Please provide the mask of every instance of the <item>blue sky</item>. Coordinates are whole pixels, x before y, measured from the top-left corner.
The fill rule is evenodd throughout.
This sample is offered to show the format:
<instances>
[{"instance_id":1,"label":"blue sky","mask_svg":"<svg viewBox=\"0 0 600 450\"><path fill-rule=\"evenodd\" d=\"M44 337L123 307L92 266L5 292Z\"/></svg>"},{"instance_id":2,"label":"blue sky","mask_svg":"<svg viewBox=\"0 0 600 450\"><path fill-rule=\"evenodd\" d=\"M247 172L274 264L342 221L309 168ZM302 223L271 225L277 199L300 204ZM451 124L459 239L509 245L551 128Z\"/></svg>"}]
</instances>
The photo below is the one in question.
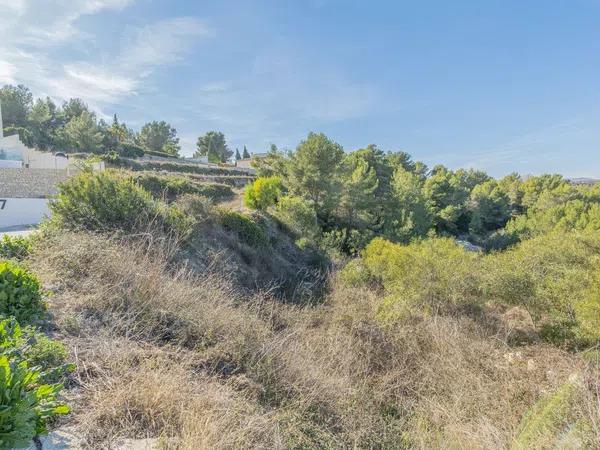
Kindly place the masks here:
<instances>
[{"instance_id":1,"label":"blue sky","mask_svg":"<svg viewBox=\"0 0 600 450\"><path fill-rule=\"evenodd\" d=\"M167 120L178 129L185 154L192 154L197 136L211 129L224 131L232 148L246 146L253 152L263 152L274 142L281 148L292 148L310 131L322 131L351 151L373 142L385 150L404 150L426 163L481 168L497 176L513 171L524 173L559 172L567 176L600 176L600 0L504 1L376 1L294 0L250 1L117 0L0 0L0 83L24 83L37 95L48 95L58 100L79 96L104 115L115 113L136 129L148 120Z\"/></svg>"}]
</instances>

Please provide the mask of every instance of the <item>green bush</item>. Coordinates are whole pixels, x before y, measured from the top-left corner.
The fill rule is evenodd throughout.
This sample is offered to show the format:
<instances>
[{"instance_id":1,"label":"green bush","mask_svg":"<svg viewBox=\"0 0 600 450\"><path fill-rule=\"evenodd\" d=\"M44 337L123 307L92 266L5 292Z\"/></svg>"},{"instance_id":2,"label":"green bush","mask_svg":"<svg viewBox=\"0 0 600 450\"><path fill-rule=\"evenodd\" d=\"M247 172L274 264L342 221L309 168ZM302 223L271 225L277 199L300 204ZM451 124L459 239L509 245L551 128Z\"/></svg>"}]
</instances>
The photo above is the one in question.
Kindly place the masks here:
<instances>
[{"instance_id":1,"label":"green bush","mask_svg":"<svg viewBox=\"0 0 600 450\"><path fill-rule=\"evenodd\" d=\"M26 360L29 365L40 370L40 380L44 382L58 382L68 373L74 370L74 365L66 363L67 351L63 344L49 338L43 333L31 326L21 327L14 317L4 318L3 316L0 320L0 351L13 359Z\"/></svg>"},{"instance_id":2,"label":"green bush","mask_svg":"<svg viewBox=\"0 0 600 450\"><path fill-rule=\"evenodd\" d=\"M188 227L189 223L182 217L182 213L154 200L149 192L144 189L130 178L119 173L107 171L98 173L84 172L62 184L58 195L50 204L54 223L61 227L72 229L84 229L96 231L112 231L121 230L127 232L147 229L149 225L157 226L165 231L183 235L189 231Z\"/></svg>"},{"instance_id":3,"label":"green bush","mask_svg":"<svg viewBox=\"0 0 600 450\"><path fill-rule=\"evenodd\" d=\"M160 175L149 173L144 173L134 177L135 181L152 194L155 198L173 201L178 197L185 194L198 194L212 199L216 201L223 201L232 199L235 195L230 186L218 183L204 183L196 182L182 176Z\"/></svg>"},{"instance_id":4,"label":"green bush","mask_svg":"<svg viewBox=\"0 0 600 450\"><path fill-rule=\"evenodd\" d=\"M209 198L217 202L225 201L234 199L235 194L231 187L227 185L219 183L197 183L195 193L202 196Z\"/></svg>"},{"instance_id":5,"label":"green bush","mask_svg":"<svg viewBox=\"0 0 600 450\"><path fill-rule=\"evenodd\" d=\"M215 216L215 209L211 199L200 195L192 194L185 194L177 199L176 206L186 214L194 218L197 223L202 223L207 222Z\"/></svg>"},{"instance_id":6,"label":"green bush","mask_svg":"<svg viewBox=\"0 0 600 450\"><path fill-rule=\"evenodd\" d=\"M600 342L600 334L596 330L598 307L598 286L595 281L600 251L600 236L593 232L562 232L558 231L524 241L506 251L488 255L482 260L482 290L486 298L493 303L522 306L527 309L541 332L542 337L554 343L576 340L588 342Z\"/></svg>"},{"instance_id":7,"label":"green bush","mask_svg":"<svg viewBox=\"0 0 600 450\"><path fill-rule=\"evenodd\" d=\"M131 158L136 158L144 156L145 151L143 148L134 144L124 143L119 145L117 149L117 153L122 157Z\"/></svg>"},{"instance_id":8,"label":"green bush","mask_svg":"<svg viewBox=\"0 0 600 450\"><path fill-rule=\"evenodd\" d=\"M387 295L381 307L381 318L387 320L401 317L411 313L432 314L448 312L463 306L478 306L481 301L478 292L479 281L478 276L479 255L466 250L452 239L444 238L433 238L404 246L392 243L382 238L376 238L363 250L363 261L367 270L382 283Z\"/></svg>"},{"instance_id":9,"label":"green bush","mask_svg":"<svg viewBox=\"0 0 600 450\"><path fill-rule=\"evenodd\" d=\"M299 235L308 237L314 239L319 232L319 229L315 210L309 202L303 198L292 196L286 196L279 199L274 213L275 217L288 227L291 231Z\"/></svg>"},{"instance_id":10,"label":"green bush","mask_svg":"<svg viewBox=\"0 0 600 450\"><path fill-rule=\"evenodd\" d=\"M28 446L34 437L47 433L47 424L50 419L59 414L65 414L69 412L68 406L58 400L58 394L62 388L62 384L45 384L43 380L44 373L42 367L35 367L26 358L20 346L22 342L21 329L15 321L10 319L3 319L0 324L0 448L18 448Z\"/></svg>"},{"instance_id":11,"label":"green bush","mask_svg":"<svg viewBox=\"0 0 600 450\"><path fill-rule=\"evenodd\" d=\"M275 176L271 177L262 177L257 179L246 187L244 198L245 204L248 207L252 209L265 210L269 207L275 205L279 196L281 195L282 187L282 183L281 178Z\"/></svg>"},{"instance_id":12,"label":"green bush","mask_svg":"<svg viewBox=\"0 0 600 450\"><path fill-rule=\"evenodd\" d=\"M256 247L262 247L268 245L268 238L264 229L253 219L247 216L234 211L228 211L222 210L220 215L222 226L227 230L236 234L241 241L249 245Z\"/></svg>"},{"instance_id":13,"label":"green bush","mask_svg":"<svg viewBox=\"0 0 600 450\"><path fill-rule=\"evenodd\" d=\"M30 253L31 249L31 243L30 239L24 237L4 235L0 241L0 258L13 259L22 259L26 257Z\"/></svg>"},{"instance_id":14,"label":"green bush","mask_svg":"<svg viewBox=\"0 0 600 450\"><path fill-rule=\"evenodd\" d=\"M180 195L188 193L196 193L195 183L184 177L158 175L151 173L144 173L134 177L134 180L143 188L150 193L156 198L160 199L173 200Z\"/></svg>"},{"instance_id":15,"label":"green bush","mask_svg":"<svg viewBox=\"0 0 600 450\"><path fill-rule=\"evenodd\" d=\"M368 284L373 278L362 259L357 258L348 262L344 268L339 273L339 278L345 285L352 286L359 286Z\"/></svg>"},{"instance_id":16,"label":"green bush","mask_svg":"<svg viewBox=\"0 0 600 450\"><path fill-rule=\"evenodd\" d=\"M45 309L45 305L42 301L40 290L40 284L36 277L24 269L9 262L0 263L0 314L7 316L13 316L21 323L31 323L43 317Z\"/></svg>"}]
</instances>

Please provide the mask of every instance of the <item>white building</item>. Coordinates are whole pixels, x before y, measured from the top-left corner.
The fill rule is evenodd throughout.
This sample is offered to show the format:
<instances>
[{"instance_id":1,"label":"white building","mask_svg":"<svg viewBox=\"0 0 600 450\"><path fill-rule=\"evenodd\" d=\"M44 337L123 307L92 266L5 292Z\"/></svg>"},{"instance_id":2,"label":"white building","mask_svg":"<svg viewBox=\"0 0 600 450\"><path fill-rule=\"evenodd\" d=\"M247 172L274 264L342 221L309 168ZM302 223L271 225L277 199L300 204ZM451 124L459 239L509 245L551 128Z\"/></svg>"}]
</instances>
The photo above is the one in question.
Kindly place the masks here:
<instances>
[{"instance_id":1,"label":"white building","mask_svg":"<svg viewBox=\"0 0 600 450\"><path fill-rule=\"evenodd\" d=\"M9 136L5 137L2 131L3 126L0 105L0 230L16 229L39 224L49 213L49 201L51 197L57 194L59 184L80 171L78 166L62 154L55 154L40 151L26 147L20 140L18 135ZM104 170L104 161L92 164L93 170Z\"/></svg>"},{"instance_id":2,"label":"white building","mask_svg":"<svg viewBox=\"0 0 600 450\"><path fill-rule=\"evenodd\" d=\"M18 168L47 169L55 169L64 170L69 166L70 162L68 158L63 154L56 155L48 152L43 152L28 148L21 141L18 134L4 137L2 117L2 109L0 103L0 168Z\"/></svg>"}]
</instances>

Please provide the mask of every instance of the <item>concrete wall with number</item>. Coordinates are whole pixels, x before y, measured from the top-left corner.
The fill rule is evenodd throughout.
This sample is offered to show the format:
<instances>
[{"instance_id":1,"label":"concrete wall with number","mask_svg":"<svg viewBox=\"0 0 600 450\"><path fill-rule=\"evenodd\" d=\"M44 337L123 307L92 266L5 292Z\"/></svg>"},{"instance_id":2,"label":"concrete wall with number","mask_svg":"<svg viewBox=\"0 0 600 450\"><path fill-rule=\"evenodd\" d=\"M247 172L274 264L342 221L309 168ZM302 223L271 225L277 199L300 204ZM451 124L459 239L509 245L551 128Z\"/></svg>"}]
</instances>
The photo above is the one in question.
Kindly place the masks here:
<instances>
[{"instance_id":1,"label":"concrete wall with number","mask_svg":"<svg viewBox=\"0 0 600 450\"><path fill-rule=\"evenodd\" d=\"M45 216L50 214L48 206L48 199L40 198L0 198L0 229L10 228L29 225L36 225L40 223Z\"/></svg>"}]
</instances>

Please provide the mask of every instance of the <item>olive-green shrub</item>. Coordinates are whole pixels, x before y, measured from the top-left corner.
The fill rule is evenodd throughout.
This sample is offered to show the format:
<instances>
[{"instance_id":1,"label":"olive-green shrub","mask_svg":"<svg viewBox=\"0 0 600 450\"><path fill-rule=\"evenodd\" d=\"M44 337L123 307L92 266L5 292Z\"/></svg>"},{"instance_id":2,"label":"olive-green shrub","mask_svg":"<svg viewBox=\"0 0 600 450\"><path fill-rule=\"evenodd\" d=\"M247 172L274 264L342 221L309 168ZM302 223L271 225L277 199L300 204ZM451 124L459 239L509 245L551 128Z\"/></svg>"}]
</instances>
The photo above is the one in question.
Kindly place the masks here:
<instances>
[{"instance_id":1,"label":"olive-green shrub","mask_svg":"<svg viewBox=\"0 0 600 450\"><path fill-rule=\"evenodd\" d=\"M36 321L44 316L45 306L42 300L40 284L37 278L26 270L10 262L2 262L0 265L0 314L7 316L13 316L21 323L31 323Z\"/></svg>"},{"instance_id":2,"label":"olive-green shrub","mask_svg":"<svg viewBox=\"0 0 600 450\"><path fill-rule=\"evenodd\" d=\"M269 207L275 205L282 191L282 183L281 178L274 176L270 177L261 177L257 179L252 183L246 186L244 201L246 206L252 209L265 210Z\"/></svg>"},{"instance_id":3,"label":"olive-green shrub","mask_svg":"<svg viewBox=\"0 0 600 450\"><path fill-rule=\"evenodd\" d=\"M117 152L119 156L127 158L136 158L144 156L145 152L143 148L134 144L128 143L121 143L117 148Z\"/></svg>"},{"instance_id":4,"label":"olive-green shrub","mask_svg":"<svg viewBox=\"0 0 600 450\"><path fill-rule=\"evenodd\" d=\"M283 223L293 232L299 235L315 239L319 231L316 212L310 202L300 197L292 196L284 196L279 199L274 213L275 217Z\"/></svg>"},{"instance_id":5,"label":"olive-green shrub","mask_svg":"<svg viewBox=\"0 0 600 450\"><path fill-rule=\"evenodd\" d=\"M263 227L251 218L243 214L234 211L222 210L220 212L221 224L225 230L235 233L242 242L255 247L262 247L268 245L268 237Z\"/></svg>"},{"instance_id":6,"label":"olive-green shrub","mask_svg":"<svg viewBox=\"0 0 600 450\"><path fill-rule=\"evenodd\" d=\"M381 306L380 317L385 320L397 318L410 313L431 314L442 313L466 306L476 306L482 302L478 294L479 278L478 268L480 256L476 253L467 251L450 238L433 238L403 246L388 241L382 238L376 238L363 250L363 261L367 271L383 284L387 296Z\"/></svg>"},{"instance_id":7,"label":"olive-green shrub","mask_svg":"<svg viewBox=\"0 0 600 450\"><path fill-rule=\"evenodd\" d=\"M359 286L367 284L374 278L365 265L363 260L359 258L356 258L349 261L343 269L339 273L340 280L347 286Z\"/></svg>"},{"instance_id":8,"label":"olive-green shrub","mask_svg":"<svg viewBox=\"0 0 600 450\"><path fill-rule=\"evenodd\" d=\"M21 259L26 257L30 253L31 249L31 240L25 237L4 235L0 241L0 258L13 259Z\"/></svg>"},{"instance_id":9,"label":"olive-green shrub","mask_svg":"<svg viewBox=\"0 0 600 450\"><path fill-rule=\"evenodd\" d=\"M0 448L19 448L28 446L33 438L47 433L47 424L50 419L59 414L65 414L69 412L69 407L57 398L63 386L57 383L51 384L44 384L44 366L34 366L35 362L27 359L21 329L14 319L2 319L0 323ZM47 362L47 355L39 363Z\"/></svg>"},{"instance_id":10,"label":"olive-green shrub","mask_svg":"<svg viewBox=\"0 0 600 450\"><path fill-rule=\"evenodd\" d=\"M594 232L564 232L556 231L527 240L504 252L491 254L485 257L482 262L482 291L488 301L497 304L514 305L526 308L540 332L542 337L554 343L585 341L592 343L600 341L600 336L595 327L598 308L597 268L600 261L600 236Z\"/></svg>"},{"instance_id":11,"label":"olive-green shrub","mask_svg":"<svg viewBox=\"0 0 600 450\"><path fill-rule=\"evenodd\" d=\"M152 173L143 173L138 175L134 176L135 181L146 190L150 192L155 198L164 199L171 201L185 194L195 194L204 196L212 199L215 201L223 201L232 199L235 195L231 187L227 185L218 183L205 183L197 182L183 176L165 175L159 175Z\"/></svg>"},{"instance_id":12,"label":"olive-green shrub","mask_svg":"<svg viewBox=\"0 0 600 450\"><path fill-rule=\"evenodd\" d=\"M134 180L122 173L110 171L94 173L86 171L62 184L58 196L50 203L53 223L68 229L83 229L95 231L122 231L129 232L146 229L150 226L161 228L165 231L185 235L189 230L189 221L178 211L164 204L153 199L150 193L137 184Z\"/></svg>"}]
</instances>

